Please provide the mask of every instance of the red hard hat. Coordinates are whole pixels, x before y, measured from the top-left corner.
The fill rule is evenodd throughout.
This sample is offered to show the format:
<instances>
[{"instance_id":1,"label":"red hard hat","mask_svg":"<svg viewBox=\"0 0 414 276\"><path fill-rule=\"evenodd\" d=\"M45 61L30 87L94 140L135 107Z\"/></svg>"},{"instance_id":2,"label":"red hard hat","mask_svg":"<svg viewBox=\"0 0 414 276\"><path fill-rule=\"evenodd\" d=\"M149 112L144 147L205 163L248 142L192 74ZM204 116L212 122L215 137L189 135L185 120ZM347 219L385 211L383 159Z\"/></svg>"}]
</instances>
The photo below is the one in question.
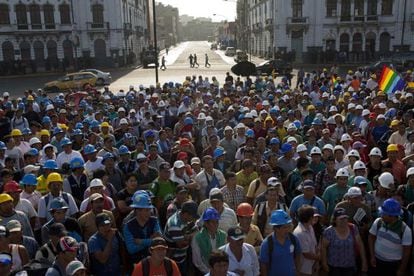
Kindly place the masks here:
<instances>
[{"instance_id":1,"label":"red hard hat","mask_svg":"<svg viewBox=\"0 0 414 276\"><path fill-rule=\"evenodd\" d=\"M253 216L254 212L253 207L248 203L241 203L237 208L236 214L238 215L236 216L249 217Z\"/></svg>"}]
</instances>

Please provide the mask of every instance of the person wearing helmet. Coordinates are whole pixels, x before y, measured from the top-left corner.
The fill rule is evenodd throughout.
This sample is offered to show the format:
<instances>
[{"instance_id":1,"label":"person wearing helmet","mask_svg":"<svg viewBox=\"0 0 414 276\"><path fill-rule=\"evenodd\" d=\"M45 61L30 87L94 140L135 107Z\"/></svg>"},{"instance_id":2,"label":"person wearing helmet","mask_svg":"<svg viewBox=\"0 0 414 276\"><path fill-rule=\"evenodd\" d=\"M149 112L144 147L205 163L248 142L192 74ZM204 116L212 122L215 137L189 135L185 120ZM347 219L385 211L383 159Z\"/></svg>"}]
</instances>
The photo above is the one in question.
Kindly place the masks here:
<instances>
[{"instance_id":1,"label":"person wearing helmet","mask_svg":"<svg viewBox=\"0 0 414 276\"><path fill-rule=\"evenodd\" d=\"M23 234L27 236L34 237L33 231L29 221L28 217L25 213L21 211L16 209L13 202L14 198L7 193L2 193L0 196L0 220L2 225L6 225L9 221L14 220L18 220L23 227ZM12 186L17 187L10 182L8 186Z\"/></svg>"},{"instance_id":2,"label":"person wearing helmet","mask_svg":"<svg viewBox=\"0 0 414 276\"><path fill-rule=\"evenodd\" d=\"M352 168L353 170L353 175L351 176L350 177L348 181L348 186L351 187L354 185L354 179L359 176L366 177L367 173L367 170L365 164L361 161L359 160L354 163ZM366 178L367 184L366 191L369 192L373 190L373 187L371 181L370 181L367 179Z\"/></svg>"},{"instance_id":3,"label":"person wearing helmet","mask_svg":"<svg viewBox=\"0 0 414 276\"><path fill-rule=\"evenodd\" d=\"M226 154L227 154L221 146L218 146L214 151L214 156L213 154L214 162L214 168L217 169L223 173L223 174L231 168L231 164L230 162L226 160Z\"/></svg>"},{"instance_id":4,"label":"person wearing helmet","mask_svg":"<svg viewBox=\"0 0 414 276\"><path fill-rule=\"evenodd\" d=\"M394 132L391 135L388 140L388 144L396 144L403 145L407 143L408 141L407 136L406 125L404 121L401 121L395 120L391 122L391 126L395 126Z\"/></svg>"},{"instance_id":5,"label":"person wearing helmet","mask_svg":"<svg viewBox=\"0 0 414 276\"><path fill-rule=\"evenodd\" d=\"M377 147L373 147L375 148L372 148L369 154L369 160L367 164L366 163L367 173L367 179L372 183L375 176L379 175L381 174L383 170L383 166L381 161L382 155L381 150Z\"/></svg>"},{"instance_id":6,"label":"person wearing helmet","mask_svg":"<svg viewBox=\"0 0 414 276\"><path fill-rule=\"evenodd\" d=\"M407 182L407 183L398 187L398 192L402 194L405 200L405 202L404 206L406 206L414 202L414 167L412 167L408 169L406 174Z\"/></svg>"},{"instance_id":7,"label":"person wearing helmet","mask_svg":"<svg viewBox=\"0 0 414 276\"><path fill-rule=\"evenodd\" d=\"M256 253L259 253L260 246L263 240L263 237L258 226L252 223L252 218L254 214L254 210L252 206L248 203L244 202L244 203L239 204L237 208L236 213L238 219L239 225L241 229L245 235L244 241L249 244L255 247Z\"/></svg>"},{"instance_id":8,"label":"person wearing helmet","mask_svg":"<svg viewBox=\"0 0 414 276\"><path fill-rule=\"evenodd\" d=\"M406 179L406 167L399 157L399 153L400 149L399 150L399 145L395 144L389 144L387 148L387 154L388 158L382 161L384 163L382 164L389 162L392 164L392 173L397 183L397 185L405 183Z\"/></svg>"},{"instance_id":9,"label":"person wearing helmet","mask_svg":"<svg viewBox=\"0 0 414 276\"><path fill-rule=\"evenodd\" d=\"M338 170L341 168L344 168L349 165L349 163L348 159L344 158L346 152L343 146L339 145L338 145L334 147L334 151L335 165L335 169Z\"/></svg>"},{"instance_id":10,"label":"person wearing helmet","mask_svg":"<svg viewBox=\"0 0 414 276\"><path fill-rule=\"evenodd\" d=\"M35 175L31 173L27 174L25 174L22 179L19 183L23 188L23 190L20 195L20 198L28 200L32 205L36 211L38 207L38 203L41 197L42 196L40 192L36 191L36 188L38 181Z\"/></svg>"},{"instance_id":11,"label":"person wearing helmet","mask_svg":"<svg viewBox=\"0 0 414 276\"><path fill-rule=\"evenodd\" d=\"M87 160L87 161L84 166L86 175L87 175L89 179L92 179L93 173L94 172L99 169L103 169L105 167L102 163L102 157L98 157L97 155L97 151L93 145L89 144L84 147L84 154Z\"/></svg>"},{"instance_id":12,"label":"person wearing helmet","mask_svg":"<svg viewBox=\"0 0 414 276\"><path fill-rule=\"evenodd\" d=\"M82 158L73 158L70 162L70 168L72 172L68 177L64 179L63 184L63 191L72 195L76 203L78 207L83 200L85 191L89 185L89 180L87 175L85 174L84 169L85 164Z\"/></svg>"},{"instance_id":13,"label":"person wearing helmet","mask_svg":"<svg viewBox=\"0 0 414 276\"><path fill-rule=\"evenodd\" d=\"M347 193L348 189L347 185L349 177L349 173L347 169L343 168L342 168L337 171L336 176L336 183L333 184L328 187L327 187L322 196L322 198L325 202L326 203L328 219L330 218L337 203L341 202L343 197Z\"/></svg>"},{"instance_id":14,"label":"person wearing helmet","mask_svg":"<svg viewBox=\"0 0 414 276\"><path fill-rule=\"evenodd\" d=\"M42 225L51 219L52 219L52 215L48 211L50 207L51 201L55 198L63 198L67 205L68 205L68 209L66 213L67 216L76 216L79 211L75 201L72 195L68 193L63 191L63 183L62 176L58 173L54 172L49 174L46 180L48 187L50 192L45 195L39 200L38 213L40 221Z\"/></svg>"},{"instance_id":15,"label":"person wearing helmet","mask_svg":"<svg viewBox=\"0 0 414 276\"><path fill-rule=\"evenodd\" d=\"M137 169L138 165L136 161L131 159L131 153L128 148L127 146L123 145L119 147L118 152L120 159L117 165L117 167L122 173L126 175L126 174L134 172Z\"/></svg>"},{"instance_id":16,"label":"person wearing helmet","mask_svg":"<svg viewBox=\"0 0 414 276\"><path fill-rule=\"evenodd\" d=\"M377 180L379 184L376 190L370 192L374 197L376 208L380 207L385 200L391 197L396 185L395 184L395 179L393 175L389 172L385 172L383 173L377 177Z\"/></svg>"},{"instance_id":17,"label":"person wearing helmet","mask_svg":"<svg viewBox=\"0 0 414 276\"><path fill-rule=\"evenodd\" d=\"M405 275L410 258L410 254L412 243L412 231L401 219L402 212L400 203L394 199L386 199L378 209L380 217L375 220L369 231L369 249L371 258L370 261L371 265L375 270L375 275Z\"/></svg>"},{"instance_id":18,"label":"person wearing helmet","mask_svg":"<svg viewBox=\"0 0 414 276\"><path fill-rule=\"evenodd\" d=\"M152 209L154 208L149 195L145 190L137 190L132 197L132 204L129 206L134 209L132 218L123 222L122 230L130 260L132 265L133 264L150 255L149 248L153 239L161 236L161 231L159 222L157 217L151 216Z\"/></svg>"},{"instance_id":19,"label":"person wearing helmet","mask_svg":"<svg viewBox=\"0 0 414 276\"><path fill-rule=\"evenodd\" d=\"M203 222L203 226L201 230L196 234L192 240L191 244L192 252L192 259L193 263L200 273L205 274L209 272L209 257L212 252L214 248L219 248L226 243L226 232L218 228L220 218L220 214L215 208L209 207L203 213L201 219Z\"/></svg>"},{"instance_id":20,"label":"person wearing helmet","mask_svg":"<svg viewBox=\"0 0 414 276\"><path fill-rule=\"evenodd\" d=\"M313 171L315 175L326 168L326 166L324 162L322 160L322 153L319 147L316 146L312 148L310 154L311 158L311 162L309 164L309 168Z\"/></svg>"},{"instance_id":21,"label":"person wearing helmet","mask_svg":"<svg viewBox=\"0 0 414 276\"><path fill-rule=\"evenodd\" d=\"M269 221L270 226L273 228L273 232L265 238L261 246L259 255L260 267L260 271L262 275L294 275L299 268L301 251L302 252L299 241L291 232L292 228L292 221L286 211L280 210L276 210L271 213ZM282 254L279 252L285 252Z\"/></svg>"},{"instance_id":22,"label":"person wearing helmet","mask_svg":"<svg viewBox=\"0 0 414 276\"><path fill-rule=\"evenodd\" d=\"M69 164L72 159L77 158L83 159L82 155L77 151L72 149L72 141L68 138L63 138L61 142L61 147L62 145L63 151L59 153L56 159L57 164L60 169L62 168L63 164Z\"/></svg>"}]
</instances>

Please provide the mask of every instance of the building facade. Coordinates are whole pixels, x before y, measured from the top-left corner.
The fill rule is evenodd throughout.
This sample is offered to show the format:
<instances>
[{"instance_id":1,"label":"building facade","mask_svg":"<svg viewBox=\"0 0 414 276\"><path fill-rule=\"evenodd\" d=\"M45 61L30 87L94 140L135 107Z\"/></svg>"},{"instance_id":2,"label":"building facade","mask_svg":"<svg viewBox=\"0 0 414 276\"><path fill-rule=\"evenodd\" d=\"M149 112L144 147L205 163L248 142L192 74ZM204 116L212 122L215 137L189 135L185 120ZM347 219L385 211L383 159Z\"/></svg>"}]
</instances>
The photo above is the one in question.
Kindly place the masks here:
<instances>
[{"instance_id":1,"label":"building facade","mask_svg":"<svg viewBox=\"0 0 414 276\"><path fill-rule=\"evenodd\" d=\"M160 49L168 47L174 46L180 41L179 26L179 13L178 9L173 7L169 5L166 6L160 3L156 4L157 39L158 45Z\"/></svg>"},{"instance_id":2,"label":"building facade","mask_svg":"<svg viewBox=\"0 0 414 276\"><path fill-rule=\"evenodd\" d=\"M121 65L135 62L142 48L146 46L148 41L147 20L147 0L93 0L89 1L81 0L0 0L0 61L3 74L12 73L16 66L27 68L28 72L33 71L53 70L88 67L105 67Z\"/></svg>"},{"instance_id":3,"label":"building facade","mask_svg":"<svg viewBox=\"0 0 414 276\"><path fill-rule=\"evenodd\" d=\"M238 19L245 22L239 24L241 28L247 21L249 40L248 46L253 54L267 57L286 56L297 62L365 62L400 51L414 51L414 1L410 0L239 0ZM247 20L243 17L243 13L247 13ZM243 39L240 35L239 40Z\"/></svg>"}]
</instances>

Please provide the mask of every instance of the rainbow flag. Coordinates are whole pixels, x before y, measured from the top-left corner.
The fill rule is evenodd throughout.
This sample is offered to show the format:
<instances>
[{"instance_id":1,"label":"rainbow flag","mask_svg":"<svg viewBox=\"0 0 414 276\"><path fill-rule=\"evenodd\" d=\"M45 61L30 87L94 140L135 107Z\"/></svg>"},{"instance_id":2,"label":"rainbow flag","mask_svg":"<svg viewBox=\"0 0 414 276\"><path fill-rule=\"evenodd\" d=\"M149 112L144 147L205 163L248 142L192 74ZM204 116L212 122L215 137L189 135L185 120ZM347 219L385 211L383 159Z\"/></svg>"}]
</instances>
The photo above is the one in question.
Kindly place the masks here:
<instances>
[{"instance_id":1,"label":"rainbow flag","mask_svg":"<svg viewBox=\"0 0 414 276\"><path fill-rule=\"evenodd\" d=\"M383 91L388 94L392 94L396 91L399 90L403 90L405 87L406 83L395 71L388 67L384 66L379 79L379 89Z\"/></svg>"},{"instance_id":2,"label":"rainbow flag","mask_svg":"<svg viewBox=\"0 0 414 276\"><path fill-rule=\"evenodd\" d=\"M331 78L331 83L333 88L335 88L337 86L338 82L337 78L333 75Z\"/></svg>"}]
</instances>

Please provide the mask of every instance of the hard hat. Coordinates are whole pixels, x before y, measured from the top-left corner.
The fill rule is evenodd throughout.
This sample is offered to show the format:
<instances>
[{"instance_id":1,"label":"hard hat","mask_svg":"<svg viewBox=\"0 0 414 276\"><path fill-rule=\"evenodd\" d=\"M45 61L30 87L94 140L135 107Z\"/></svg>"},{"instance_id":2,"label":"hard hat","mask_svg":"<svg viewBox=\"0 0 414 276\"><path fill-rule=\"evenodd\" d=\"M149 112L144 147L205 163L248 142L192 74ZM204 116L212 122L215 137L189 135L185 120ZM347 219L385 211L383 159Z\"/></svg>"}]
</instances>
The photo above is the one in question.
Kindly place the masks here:
<instances>
[{"instance_id":1,"label":"hard hat","mask_svg":"<svg viewBox=\"0 0 414 276\"><path fill-rule=\"evenodd\" d=\"M65 210L69 208L67 204L64 199L60 197L55 197L50 203L49 207L49 211L61 210Z\"/></svg>"},{"instance_id":2,"label":"hard hat","mask_svg":"<svg viewBox=\"0 0 414 276\"><path fill-rule=\"evenodd\" d=\"M351 141L352 140L349 134L346 133L342 135L340 141L340 142Z\"/></svg>"},{"instance_id":3,"label":"hard hat","mask_svg":"<svg viewBox=\"0 0 414 276\"><path fill-rule=\"evenodd\" d=\"M248 203L245 202L240 204L239 205L236 212L237 216L246 217L252 217L254 213L253 207Z\"/></svg>"},{"instance_id":4,"label":"hard hat","mask_svg":"<svg viewBox=\"0 0 414 276\"><path fill-rule=\"evenodd\" d=\"M334 148L332 144L325 144L322 149L322 150L326 150L327 149L333 152L334 150Z\"/></svg>"},{"instance_id":5,"label":"hard hat","mask_svg":"<svg viewBox=\"0 0 414 276\"><path fill-rule=\"evenodd\" d=\"M378 178L378 180L379 182L382 187L388 189L392 189L394 186L394 178L392 174L388 172L383 172Z\"/></svg>"},{"instance_id":6,"label":"hard hat","mask_svg":"<svg viewBox=\"0 0 414 276\"><path fill-rule=\"evenodd\" d=\"M35 144L37 144L42 143L39 138L35 137L32 137L29 141L29 145L32 146Z\"/></svg>"},{"instance_id":7,"label":"hard hat","mask_svg":"<svg viewBox=\"0 0 414 276\"><path fill-rule=\"evenodd\" d=\"M81 122L78 122L77 124L76 122L75 129L83 129L84 126L83 125Z\"/></svg>"},{"instance_id":8,"label":"hard hat","mask_svg":"<svg viewBox=\"0 0 414 276\"><path fill-rule=\"evenodd\" d=\"M53 172L48 175L48 176L46 181L48 186L51 182L63 182L61 175L59 173Z\"/></svg>"},{"instance_id":9,"label":"hard hat","mask_svg":"<svg viewBox=\"0 0 414 276\"><path fill-rule=\"evenodd\" d=\"M110 126L108 122L102 122L100 126L102 127L100 128L107 127L109 128Z\"/></svg>"},{"instance_id":10,"label":"hard hat","mask_svg":"<svg viewBox=\"0 0 414 276\"><path fill-rule=\"evenodd\" d=\"M341 150L344 154L346 152L343 146L339 145L336 145L334 148L334 152L338 150Z\"/></svg>"},{"instance_id":11,"label":"hard hat","mask_svg":"<svg viewBox=\"0 0 414 276\"><path fill-rule=\"evenodd\" d=\"M0 141L0 150L6 150L7 148L4 142L2 141Z\"/></svg>"},{"instance_id":12,"label":"hard hat","mask_svg":"<svg viewBox=\"0 0 414 276\"><path fill-rule=\"evenodd\" d=\"M382 157L382 154L380 149L376 147L375 147L373 148L372 148L369 154L369 156L377 156Z\"/></svg>"},{"instance_id":13,"label":"hard hat","mask_svg":"<svg viewBox=\"0 0 414 276\"><path fill-rule=\"evenodd\" d=\"M25 174L21 181L20 182L21 185L25 185L36 186L38 181L37 180L36 176L35 175L30 173L31 174Z\"/></svg>"},{"instance_id":14,"label":"hard hat","mask_svg":"<svg viewBox=\"0 0 414 276\"><path fill-rule=\"evenodd\" d=\"M14 137L18 136L22 136L22 131L21 133L20 129L13 129L11 132L11 136Z\"/></svg>"},{"instance_id":15,"label":"hard hat","mask_svg":"<svg viewBox=\"0 0 414 276\"><path fill-rule=\"evenodd\" d=\"M119 148L118 153L119 155L123 155L130 154L130 152L127 146L123 145L122 144Z\"/></svg>"},{"instance_id":16,"label":"hard hat","mask_svg":"<svg viewBox=\"0 0 414 276\"><path fill-rule=\"evenodd\" d=\"M408 169L406 175L407 178L412 175L414 175L414 167L412 167Z\"/></svg>"},{"instance_id":17,"label":"hard hat","mask_svg":"<svg viewBox=\"0 0 414 276\"><path fill-rule=\"evenodd\" d=\"M68 138L66 137L62 139L60 143L61 146L71 145L72 143L72 141Z\"/></svg>"},{"instance_id":18,"label":"hard hat","mask_svg":"<svg viewBox=\"0 0 414 276\"><path fill-rule=\"evenodd\" d=\"M42 124L47 124L51 123L51 118L48 116L44 116L42 120Z\"/></svg>"},{"instance_id":19,"label":"hard hat","mask_svg":"<svg viewBox=\"0 0 414 276\"><path fill-rule=\"evenodd\" d=\"M204 212L202 216L202 220L204 221L215 220L220 220L220 215L216 209L211 207L208 207Z\"/></svg>"},{"instance_id":20,"label":"hard hat","mask_svg":"<svg viewBox=\"0 0 414 276\"><path fill-rule=\"evenodd\" d=\"M43 168L44 169L51 169L53 170L58 169L58 166L56 161L54 160L48 160L44 163Z\"/></svg>"},{"instance_id":21,"label":"hard hat","mask_svg":"<svg viewBox=\"0 0 414 276\"><path fill-rule=\"evenodd\" d=\"M281 148L282 155L283 154L285 154L291 151L293 147L292 146L292 145L288 143L284 143Z\"/></svg>"},{"instance_id":22,"label":"hard hat","mask_svg":"<svg viewBox=\"0 0 414 276\"><path fill-rule=\"evenodd\" d=\"M398 145L396 144L389 144L387 147L387 152L398 151Z\"/></svg>"},{"instance_id":23,"label":"hard hat","mask_svg":"<svg viewBox=\"0 0 414 276\"><path fill-rule=\"evenodd\" d=\"M359 159L360 159L360 155L358 151L354 149L350 151L349 152L347 155L347 157L355 157Z\"/></svg>"},{"instance_id":24,"label":"hard hat","mask_svg":"<svg viewBox=\"0 0 414 276\"><path fill-rule=\"evenodd\" d=\"M270 139L269 144L272 145L276 144L280 144L280 140L278 138L274 137Z\"/></svg>"},{"instance_id":25,"label":"hard hat","mask_svg":"<svg viewBox=\"0 0 414 276\"><path fill-rule=\"evenodd\" d=\"M354 185L360 185L367 184L368 182L366 178L362 176L356 176L354 179Z\"/></svg>"},{"instance_id":26,"label":"hard hat","mask_svg":"<svg viewBox=\"0 0 414 276\"><path fill-rule=\"evenodd\" d=\"M336 177L349 177L349 171L345 168L340 168L336 173Z\"/></svg>"},{"instance_id":27,"label":"hard hat","mask_svg":"<svg viewBox=\"0 0 414 276\"><path fill-rule=\"evenodd\" d=\"M40 136L50 136L50 132L46 129L42 129L40 132Z\"/></svg>"},{"instance_id":28,"label":"hard hat","mask_svg":"<svg viewBox=\"0 0 414 276\"><path fill-rule=\"evenodd\" d=\"M353 166L353 170L356 171L354 170L366 169L366 167L364 163L361 161L359 160L355 162Z\"/></svg>"},{"instance_id":29,"label":"hard hat","mask_svg":"<svg viewBox=\"0 0 414 276\"><path fill-rule=\"evenodd\" d=\"M213 157L213 158L217 158L224 155L226 153L223 148L219 147L218 147L214 150Z\"/></svg>"},{"instance_id":30,"label":"hard hat","mask_svg":"<svg viewBox=\"0 0 414 276\"><path fill-rule=\"evenodd\" d=\"M74 136L80 135L79 136L83 135L82 130L80 129L74 129L72 133L73 137Z\"/></svg>"},{"instance_id":31,"label":"hard hat","mask_svg":"<svg viewBox=\"0 0 414 276\"><path fill-rule=\"evenodd\" d=\"M362 196L362 192L360 188L358 187L351 187L346 194L347 196L352 198L353 197L357 197Z\"/></svg>"},{"instance_id":32,"label":"hard hat","mask_svg":"<svg viewBox=\"0 0 414 276\"><path fill-rule=\"evenodd\" d=\"M297 153L307 151L307 149L305 145L303 144L299 144L296 149L296 151Z\"/></svg>"},{"instance_id":33,"label":"hard hat","mask_svg":"<svg viewBox=\"0 0 414 276\"><path fill-rule=\"evenodd\" d=\"M22 132L23 135L28 135L33 133L31 131L30 128L24 128Z\"/></svg>"},{"instance_id":34,"label":"hard hat","mask_svg":"<svg viewBox=\"0 0 414 276\"><path fill-rule=\"evenodd\" d=\"M253 130L252 129L248 129L245 134L246 136L250 138L254 138L255 136L255 134Z\"/></svg>"},{"instance_id":35,"label":"hard hat","mask_svg":"<svg viewBox=\"0 0 414 276\"><path fill-rule=\"evenodd\" d=\"M271 215L269 224L273 226L276 226L289 224L293 221L292 220L288 214L288 213L280 209L272 212Z\"/></svg>"},{"instance_id":36,"label":"hard hat","mask_svg":"<svg viewBox=\"0 0 414 276\"><path fill-rule=\"evenodd\" d=\"M87 144L84 148L84 154L86 155L94 153L97 151L95 148L96 147L90 144Z\"/></svg>"},{"instance_id":37,"label":"hard hat","mask_svg":"<svg viewBox=\"0 0 414 276\"><path fill-rule=\"evenodd\" d=\"M60 133L64 133L65 132L61 129L63 128L57 127L56 126L53 130L53 135L56 135Z\"/></svg>"},{"instance_id":38,"label":"hard hat","mask_svg":"<svg viewBox=\"0 0 414 276\"><path fill-rule=\"evenodd\" d=\"M1 195L0 193L0 204L5 203L3 202L13 201L13 199L10 195L6 193L2 193Z\"/></svg>"},{"instance_id":39,"label":"hard hat","mask_svg":"<svg viewBox=\"0 0 414 276\"><path fill-rule=\"evenodd\" d=\"M321 155L322 153L319 147L314 147L311 149L311 153L309 154L313 155L316 154Z\"/></svg>"},{"instance_id":40,"label":"hard hat","mask_svg":"<svg viewBox=\"0 0 414 276\"><path fill-rule=\"evenodd\" d=\"M393 216L397 217L403 214L403 209L402 211L400 203L396 200L392 198L391 198L384 201L381 207L378 208L379 213L381 216L384 215Z\"/></svg>"},{"instance_id":41,"label":"hard hat","mask_svg":"<svg viewBox=\"0 0 414 276\"><path fill-rule=\"evenodd\" d=\"M76 157L74 158L70 161L70 169L72 169L83 168L85 164L81 157Z\"/></svg>"},{"instance_id":42,"label":"hard hat","mask_svg":"<svg viewBox=\"0 0 414 276\"><path fill-rule=\"evenodd\" d=\"M132 198L132 203L130 206L131 208L148 209L155 207L152 204L150 196L144 191L140 190L136 192L135 192Z\"/></svg>"},{"instance_id":43,"label":"hard hat","mask_svg":"<svg viewBox=\"0 0 414 276\"><path fill-rule=\"evenodd\" d=\"M394 120L391 122L391 126L398 126L400 122L399 120Z\"/></svg>"}]
</instances>

